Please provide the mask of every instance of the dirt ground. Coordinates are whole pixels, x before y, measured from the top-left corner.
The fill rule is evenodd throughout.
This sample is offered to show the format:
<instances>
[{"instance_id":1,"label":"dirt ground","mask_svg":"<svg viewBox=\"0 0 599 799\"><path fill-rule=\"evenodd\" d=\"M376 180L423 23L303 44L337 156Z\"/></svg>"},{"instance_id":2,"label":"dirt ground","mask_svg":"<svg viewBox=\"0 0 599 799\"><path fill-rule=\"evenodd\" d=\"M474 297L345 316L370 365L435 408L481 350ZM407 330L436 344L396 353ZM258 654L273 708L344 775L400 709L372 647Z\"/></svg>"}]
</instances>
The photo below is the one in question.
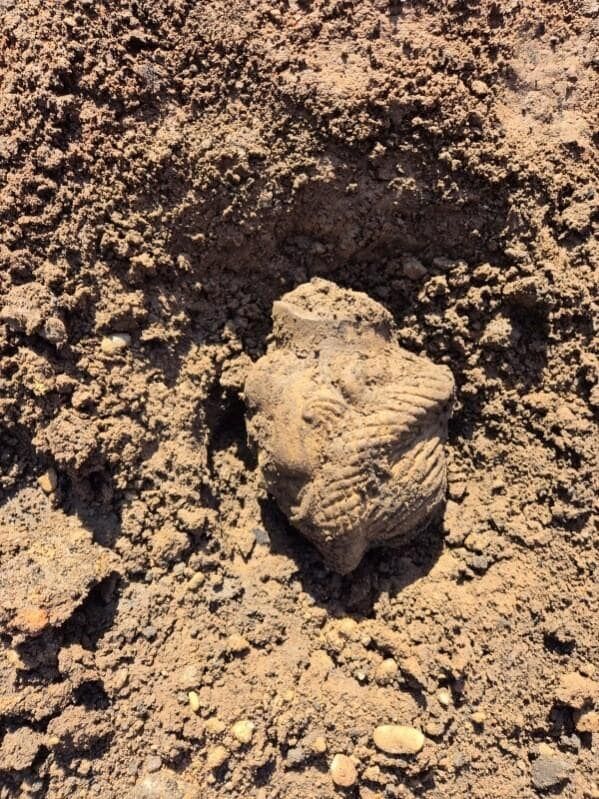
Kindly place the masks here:
<instances>
[{"instance_id":1,"label":"dirt ground","mask_svg":"<svg viewBox=\"0 0 599 799\"><path fill-rule=\"evenodd\" d=\"M599 798L599 599L596 537L598 358L593 326L597 295L599 2L593 0L154 0L114 4L104 0L0 0L0 797L331 799ZM392 311L404 348L451 368L458 390L447 446L449 489L445 518L404 549L374 549L350 575L336 576L287 521L262 486L245 428L243 384L249 365L265 352L273 300L315 275L366 293ZM390 755L372 739L375 727L392 724L414 727L425 735L420 752Z\"/></svg>"}]
</instances>

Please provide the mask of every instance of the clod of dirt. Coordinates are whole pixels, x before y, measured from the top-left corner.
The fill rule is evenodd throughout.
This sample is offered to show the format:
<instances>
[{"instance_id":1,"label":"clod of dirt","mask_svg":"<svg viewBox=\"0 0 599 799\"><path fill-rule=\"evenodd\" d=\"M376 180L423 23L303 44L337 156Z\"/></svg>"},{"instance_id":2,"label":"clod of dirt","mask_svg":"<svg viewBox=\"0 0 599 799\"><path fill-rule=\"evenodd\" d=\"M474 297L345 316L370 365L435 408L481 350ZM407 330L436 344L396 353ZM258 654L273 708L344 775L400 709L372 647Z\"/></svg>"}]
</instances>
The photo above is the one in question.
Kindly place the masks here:
<instances>
[{"instance_id":1,"label":"clod of dirt","mask_svg":"<svg viewBox=\"0 0 599 799\"><path fill-rule=\"evenodd\" d=\"M23 770L31 766L45 740L43 735L28 728L24 728L5 735L0 748L0 771L13 770Z\"/></svg>"},{"instance_id":2,"label":"clod of dirt","mask_svg":"<svg viewBox=\"0 0 599 799\"><path fill-rule=\"evenodd\" d=\"M450 371L399 347L393 318L382 306L362 293L342 289L327 280L316 279L283 296L273 307L274 337L267 354L254 365L245 383L250 435L258 444L260 468L267 487L291 521L320 551L329 567L343 574L355 570L367 548L385 543L404 541L429 524L445 498L446 480L443 446L454 393L454 382Z\"/></svg>"},{"instance_id":3,"label":"clod of dirt","mask_svg":"<svg viewBox=\"0 0 599 799\"><path fill-rule=\"evenodd\" d=\"M28 336L37 333L50 342L60 346L67 341L67 333L63 321L56 315L56 300L50 291L44 286L35 282L29 283L12 287L7 294L0 312L0 321L5 322L11 330L22 332Z\"/></svg>"},{"instance_id":4,"label":"clod of dirt","mask_svg":"<svg viewBox=\"0 0 599 799\"><path fill-rule=\"evenodd\" d=\"M10 562L10 568L0 570L0 625L27 636L38 635L48 627L63 623L84 599L91 588L114 570L115 560L113 555L93 543L91 534L82 527L76 517L67 516L61 511L48 509L37 524L27 524L26 516L3 525L0 540L0 562Z\"/></svg>"}]
</instances>

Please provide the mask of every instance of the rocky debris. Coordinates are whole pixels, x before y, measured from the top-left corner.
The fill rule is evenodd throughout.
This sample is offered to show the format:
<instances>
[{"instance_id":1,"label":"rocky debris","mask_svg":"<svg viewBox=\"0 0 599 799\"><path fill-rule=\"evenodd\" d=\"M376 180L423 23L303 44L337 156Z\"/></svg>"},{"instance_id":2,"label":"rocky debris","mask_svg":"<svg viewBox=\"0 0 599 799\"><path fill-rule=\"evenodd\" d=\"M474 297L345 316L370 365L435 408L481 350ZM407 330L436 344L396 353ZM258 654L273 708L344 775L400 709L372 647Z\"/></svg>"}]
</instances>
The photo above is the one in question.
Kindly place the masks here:
<instances>
[{"instance_id":1,"label":"rocky debris","mask_svg":"<svg viewBox=\"0 0 599 799\"><path fill-rule=\"evenodd\" d=\"M354 785L357 781L358 777L356 768L351 758L343 754L335 754L330 765L330 772L333 783L338 786L344 788L348 788Z\"/></svg>"},{"instance_id":2,"label":"rocky debris","mask_svg":"<svg viewBox=\"0 0 599 799\"><path fill-rule=\"evenodd\" d=\"M423 733L418 729L406 726L391 724L385 724L378 727L374 730L373 737L374 742L379 749L388 754L395 755L411 755L416 754L423 748L425 739Z\"/></svg>"},{"instance_id":3,"label":"rocky debris","mask_svg":"<svg viewBox=\"0 0 599 799\"><path fill-rule=\"evenodd\" d=\"M29 768L33 763L40 749L46 742L45 736L28 728L22 728L13 732L8 732L4 737L0 746L0 771L20 771Z\"/></svg>"},{"instance_id":4,"label":"rocky debris","mask_svg":"<svg viewBox=\"0 0 599 799\"><path fill-rule=\"evenodd\" d=\"M393 681L399 672L399 668L397 662L392 658L388 658L384 660L377 666L375 674L375 679L378 684L384 685Z\"/></svg>"},{"instance_id":5,"label":"rocky debris","mask_svg":"<svg viewBox=\"0 0 599 799\"><path fill-rule=\"evenodd\" d=\"M52 494L56 490L58 483L58 477L55 469L50 468L38 477L38 483L42 489L46 494Z\"/></svg>"},{"instance_id":6,"label":"rocky debris","mask_svg":"<svg viewBox=\"0 0 599 799\"><path fill-rule=\"evenodd\" d=\"M135 785L130 795L132 799L201 799L202 793L199 788L184 780L174 773L164 770L159 773L155 772L142 776Z\"/></svg>"},{"instance_id":7,"label":"rocky debris","mask_svg":"<svg viewBox=\"0 0 599 799\"><path fill-rule=\"evenodd\" d=\"M255 727L255 725L249 719L242 719L235 722L231 730L231 733L238 742L245 745L250 743L252 739Z\"/></svg>"},{"instance_id":8,"label":"rocky debris","mask_svg":"<svg viewBox=\"0 0 599 799\"><path fill-rule=\"evenodd\" d=\"M75 516L67 516L62 511L48 509L36 525L29 525L23 516L3 525L0 541L0 561L10 564L10 568L0 569L0 624L12 631L27 636L38 635L50 626L55 626L65 621L83 601L91 588L106 577L116 568L117 560L113 554L93 543L91 533L86 530Z\"/></svg>"},{"instance_id":9,"label":"rocky debris","mask_svg":"<svg viewBox=\"0 0 599 799\"><path fill-rule=\"evenodd\" d=\"M103 337L101 341L101 351L107 355L112 355L119 354L126 350L131 344L131 335L127 333L113 333Z\"/></svg>"},{"instance_id":10,"label":"rocky debris","mask_svg":"<svg viewBox=\"0 0 599 799\"><path fill-rule=\"evenodd\" d=\"M538 790L544 791L560 785L566 782L569 778L571 769L568 763L556 755L550 747L546 746L539 746L539 756L531 763L531 776L534 787Z\"/></svg>"}]
</instances>

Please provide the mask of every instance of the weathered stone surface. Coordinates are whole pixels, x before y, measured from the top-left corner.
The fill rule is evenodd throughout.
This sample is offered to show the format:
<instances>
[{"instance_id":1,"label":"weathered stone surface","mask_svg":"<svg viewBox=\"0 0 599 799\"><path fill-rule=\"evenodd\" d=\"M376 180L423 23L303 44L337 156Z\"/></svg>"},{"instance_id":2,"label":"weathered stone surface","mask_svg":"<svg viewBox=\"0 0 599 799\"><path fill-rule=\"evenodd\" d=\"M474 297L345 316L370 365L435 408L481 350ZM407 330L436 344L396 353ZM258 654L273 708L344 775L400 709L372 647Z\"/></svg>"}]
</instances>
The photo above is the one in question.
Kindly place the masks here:
<instances>
[{"instance_id":1,"label":"weathered stone surface","mask_svg":"<svg viewBox=\"0 0 599 799\"><path fill-rule=\"evenodd\" d=\"M443 446L454 393L454 382L450 371L399 347L392 317L382 306L362 293L345 290L328 281L316 279L283 296L273 307L273 340L266 355L252 367L244 388L249 412L249 434L258 444L259 462L266 485L292 523L320 550L328 566L343 574L355 569L368 547L393 542L402 543L430 523L445 499L446 479Z\"/></svg>"}]
</instances>

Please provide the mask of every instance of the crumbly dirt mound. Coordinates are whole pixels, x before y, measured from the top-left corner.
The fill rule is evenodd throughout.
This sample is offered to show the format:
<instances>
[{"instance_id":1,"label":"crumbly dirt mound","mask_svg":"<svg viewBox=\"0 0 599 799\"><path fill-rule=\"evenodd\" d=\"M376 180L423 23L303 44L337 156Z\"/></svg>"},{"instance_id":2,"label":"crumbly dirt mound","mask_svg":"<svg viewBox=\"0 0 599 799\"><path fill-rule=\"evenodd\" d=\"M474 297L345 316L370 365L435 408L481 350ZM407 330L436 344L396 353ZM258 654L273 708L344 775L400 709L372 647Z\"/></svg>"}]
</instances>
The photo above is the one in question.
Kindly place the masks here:
<instances>
[{"instance_id":1,"label":"crumbly dirt mound","mask_svg":"<svg viewBox=\"0 0 599 799\"><path fill-rule=\"evenodd\" d=\"M86 0L0 0L0 472L2 577L11 590L0 597L0 797L305 797L533 797L547 792L575 799L599 796L597 741L598 598L594 530L599 360L593 346L597 264L597 86L599 10L596 0L446 0L306 0L302 2L147 0L128 4ZM255 454L247 447L242 390L248 365L265 352L273 300L316 275L381 301L395 318L402 347L452 368L458 395L447 446L449 498L444 521L404 550L371 552L351 576L332 576L310 545L294 533L260 484ZM424 732L424 746L408 755L388 753L372 737L383 724ZM47 564L26 553L41 538L50 556Z\"/></svg>"}]
</instances>

